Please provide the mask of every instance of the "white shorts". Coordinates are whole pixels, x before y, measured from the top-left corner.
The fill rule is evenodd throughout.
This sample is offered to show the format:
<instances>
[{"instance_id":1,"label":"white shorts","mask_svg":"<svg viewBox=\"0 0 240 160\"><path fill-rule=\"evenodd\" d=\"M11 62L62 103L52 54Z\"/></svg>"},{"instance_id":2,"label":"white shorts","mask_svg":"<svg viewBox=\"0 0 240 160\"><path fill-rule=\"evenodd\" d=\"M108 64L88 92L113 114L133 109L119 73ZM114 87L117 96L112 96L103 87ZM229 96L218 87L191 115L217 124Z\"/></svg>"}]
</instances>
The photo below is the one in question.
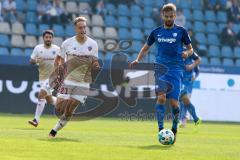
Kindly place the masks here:
<instances>
[{"instance_id":1,"label":"white shorts","mask_svg":"<svg viewBox=\"0 0 240 160\"><path fill-rule=\"evenodd\" d=\"M81 95L81 91L80 93L78 89L80 87L88 88L88 89L90 88L90 84L88 83L80 82L82 83L66 80L65 79L63 86L61 87L60 92L57 97L59 98L68 99L72 98L77 100L81 102L81 103L85 103L87 96L86 94Z\"/></svg>"},{"instance_id":2,"label":"white shorts","mask_svg":"<svg viewBox=\"0 0 240 160\"><path fill-rule=\"evenodd\" d=\"M46 91L47 93L47 95L52 95L53 88L52 90L51 87L49 85L49 79L45 79L47 80L41 80L40 83L40 89Z\"/></svg>"}]
</instances>

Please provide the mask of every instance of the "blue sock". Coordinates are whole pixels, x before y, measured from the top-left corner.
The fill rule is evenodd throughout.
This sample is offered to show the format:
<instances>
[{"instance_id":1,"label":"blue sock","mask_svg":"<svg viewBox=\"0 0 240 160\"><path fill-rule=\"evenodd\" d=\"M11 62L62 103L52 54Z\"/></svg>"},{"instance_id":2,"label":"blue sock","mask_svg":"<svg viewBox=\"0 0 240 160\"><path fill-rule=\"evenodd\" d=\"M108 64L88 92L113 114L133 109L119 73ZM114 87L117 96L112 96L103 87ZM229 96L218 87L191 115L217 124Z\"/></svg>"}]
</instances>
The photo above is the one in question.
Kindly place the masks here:
<instances>
[{"instance_id":1,"label":"blue sock","mask_svg":"<svg viewBox=\"0 0 240 160\"><path fill-rule=\"evenodd\" d=\"M179 114L180 110L179 107L175 108L172 107L172 117L173 115L172 119L173 117L172 130L178 131L177 130L177 128L179 120Z\"/></svg>"},{"instance_id":2,"label":"blue sock","mask_svg":"<svg viewBox=\"0 0 240 160\"><path fill-rule=\"evenodd\" d=\"M156 110L156 119L157 117L159 131L164 128L164 120L165 110L165 106L160 104L156 104L155 106Z\"/></svg>"},{"instance_id":3,"label":"blue sock","mask_svg":"<svg viewBox=\"0 0 240 160\"><path fill-rule=\"evenodd\" d=\"M179 119L182 121L185 119L187 111L187 109L183 102L180 102L180 114Z\"/></svg>"},{"instance_id":4,"label":"blue sock","mask_svg":"<svg viewBox=\"0 0 240 160\"><path fill-rule=\"evenodd\" d=\"M191 103L186 107L190 114L193 118L194 122L197 122L199 119L196 114L195 108L193 104Z\"/></svg>"}]
</instances>

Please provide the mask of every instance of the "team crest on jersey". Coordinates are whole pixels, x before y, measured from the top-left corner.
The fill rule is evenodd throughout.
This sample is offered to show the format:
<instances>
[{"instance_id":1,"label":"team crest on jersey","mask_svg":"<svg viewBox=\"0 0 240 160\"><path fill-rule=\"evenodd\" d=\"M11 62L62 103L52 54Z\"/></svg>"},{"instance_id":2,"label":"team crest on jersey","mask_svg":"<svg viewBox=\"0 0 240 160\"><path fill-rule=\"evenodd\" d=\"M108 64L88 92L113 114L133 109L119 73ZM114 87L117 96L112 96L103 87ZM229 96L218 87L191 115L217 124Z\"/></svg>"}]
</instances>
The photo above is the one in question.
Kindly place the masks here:
<instances>
[{"instance_id":1,"label":"team crest on jersey","mask_svg":"<svg viewBox=\"0 0 240 160\"><path fill-rule=\"evenodd\" d=\"M53 51L52 54L55 55L56 53L56 51Z\"/></svg>"},{"instance_id":2,"label":"team crest on jersey","mask_svg":"<svg viewBox=\"0 0 240 160\"><path fill-rule=\"evenodd\" d=\"M92 49L92 47L90 46L88 46L88 50L91 51Z\"/></svg>"},{"instance_id":3,"label":"team crest on jersey","mask_svg":"<svg viewBox=\"0 0 240 160\"><path fill-rule=\"evenodd\" d=\"M76 47L72 48L75 50L76 50Z\"/></svg>"},{"instance_id":4,"label":"team crest on jersey","mask_svg":"<svg viewBox=\"0 0 240 160\"><path fill-rule=\"evenodd\" d=\"M173 35L172 33L173 37L177 37L177 33L173 33Z\"/></svg>"}]
</instances>

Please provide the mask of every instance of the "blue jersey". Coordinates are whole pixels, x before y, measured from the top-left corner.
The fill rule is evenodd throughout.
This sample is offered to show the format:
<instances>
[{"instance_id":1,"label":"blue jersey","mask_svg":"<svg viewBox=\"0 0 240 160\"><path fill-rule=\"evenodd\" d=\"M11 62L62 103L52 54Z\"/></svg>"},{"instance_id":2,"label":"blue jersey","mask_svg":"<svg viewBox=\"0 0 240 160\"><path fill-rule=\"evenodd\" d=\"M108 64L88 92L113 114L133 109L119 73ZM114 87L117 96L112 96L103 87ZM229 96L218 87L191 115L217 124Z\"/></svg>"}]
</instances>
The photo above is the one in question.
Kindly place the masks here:
<instances>
[{"instance_id":1,"label":"blue jersey","mask_svg":"<svg viewBox=\"0 0 240 160\"><path fill-rule=\"evenodd\" d=\"M189 81L190 79L190 82L192 78L194 73L195 73L195 77L197 77L199 73L199 66L196 66L195 68L189 71L185 70L183 74L183 81ZM199 59L199 57L195 52L184 61L184 65L190 65L195 61Z\"/></svg>"},{"instance_id":2,"label":"blue jersey","mask_svg":"<svg viewBox=\"0 0 240 160\"><path fill-rule=\"evenodd\" d=\"M156 43L158 51L156 55L156 63L162 64L166 66L169 70L170 71L181 71L181 73L184 69L184 62L182 57L183 45L184 44L188 46L191 42L190 38L186 30L182 27L175 24L173 28L168 29L163 26L161 26L152 31L147 41L147 45L151 46L154 43Z\"/></svg>"}]
</instances>

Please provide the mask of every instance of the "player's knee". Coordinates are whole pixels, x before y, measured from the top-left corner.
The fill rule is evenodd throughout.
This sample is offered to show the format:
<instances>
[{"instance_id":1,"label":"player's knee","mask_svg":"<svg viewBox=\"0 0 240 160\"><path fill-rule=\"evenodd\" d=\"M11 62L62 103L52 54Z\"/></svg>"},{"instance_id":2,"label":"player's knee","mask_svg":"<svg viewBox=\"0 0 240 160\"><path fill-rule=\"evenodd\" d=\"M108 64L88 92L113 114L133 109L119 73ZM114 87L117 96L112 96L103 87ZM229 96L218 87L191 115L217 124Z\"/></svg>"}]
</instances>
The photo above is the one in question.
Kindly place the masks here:
<instances>
[{"instance_id":1,"label":"player's knee","mask_svg":"<svg viewBox=\"0 0 240 160\"><path fill-rule=\"evenodd\" d=\"M170 99L170 105L174 108L180 107L179 106L179 105L178 101L174 99Z\"/></svg>"},{"instance_id":2,"label":"player's knee","mask_svg":"<svg viewBox=\"0 0 240 160\"><path fill-rule=\"evenodd\" d=\"M185 95L182 97L182 101L185 106L188 106L190 104L190 100L187 95Z\"/></svg>"},{"instance_id":3,"label":"player's knee","mask_svg":"<svg viewBox=\"0 0 240 160\"><path fill-rule=\"evenodd\" d=\"M157 99L157 103L161 104L165 104L166 100L166 96L162 94L160 95L158 95Z\"/></svg>"},{"instance_id":4,"label":"player's knee","mask_svg":"<svg viewBox=\"0 0 240 160\"><path fill-rule=\"evenodd\" d=\"M38 99L46 99L44 98L48 95L47 94L44 90L41 90L38 95Z\"/></svg>"}]
</instances>

